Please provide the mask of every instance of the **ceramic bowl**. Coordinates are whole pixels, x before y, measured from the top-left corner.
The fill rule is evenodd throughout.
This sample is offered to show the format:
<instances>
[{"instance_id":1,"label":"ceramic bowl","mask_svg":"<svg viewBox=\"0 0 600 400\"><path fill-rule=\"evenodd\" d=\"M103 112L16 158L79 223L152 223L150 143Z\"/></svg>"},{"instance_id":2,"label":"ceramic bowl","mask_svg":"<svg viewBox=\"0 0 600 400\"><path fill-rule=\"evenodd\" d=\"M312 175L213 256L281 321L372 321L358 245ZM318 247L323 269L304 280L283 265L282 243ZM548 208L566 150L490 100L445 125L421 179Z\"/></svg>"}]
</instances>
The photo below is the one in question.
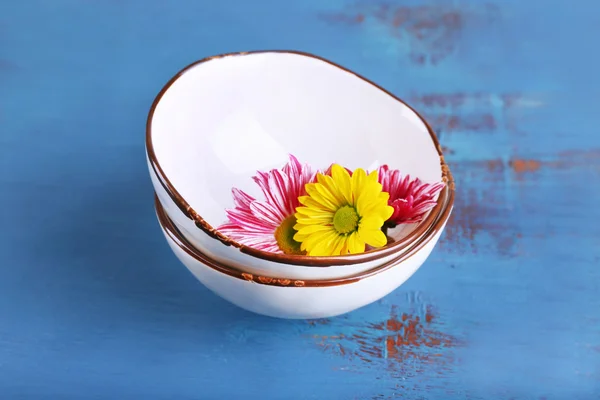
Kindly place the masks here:
<instances>
[{"instance_id":1,"label":"ceramic bowl","mask_svg":"<svg viewBox=\"0 0 600 400\"><path fill-rule=\"evenodd\" d=\"M329 257L311 257L268 253L243 246L215 229L226 221L225 209L233 207L231 188L236 187L261 198L258 188L250 178L258 170L264 171L283 166L291 153L302 162L324 170L334 161L352 169L360 167L371 170L384 163L429 183L452 180L435 135L423 118L401 100L364 78L331 62L309 54L286 51L268 51L231 54L204 59L186 67L167 83L153 103L147 121L146 144L149 169L154 187L167 213L186 238L198 249L212 259L235 267L254 268L280 275L282 265L323 267L348 266L345 274L366 271L391 260L403 249L421 237L439 215L441 202L450 197L448 188L438 196L438 204L420 224L404 225L387 233L395 240L387 246L360 254ZM328 273L298 268L294 278L332 278Z\"/></svg>"},{"instance_id":2,"label":"ceramic bowl","mask_svg":"<svg viewBox=\"0 0 600 400\"><path fill-rule=\"evenodd\" d=\"M437 243L450 215L452 208L448 203L427 233L413 243L404 254L368 272L339 279L323 280L298 280L255 275L220 263L211 259L190 244L174 225L158 201L156 201L156 212L164 235L170 247L177 257L201 283L220 297L246 310L267 316L292 319L303 319L324 318L344 314L374 302L387 295L406 281L425 261Z\"/></svg>"}]
</instances>

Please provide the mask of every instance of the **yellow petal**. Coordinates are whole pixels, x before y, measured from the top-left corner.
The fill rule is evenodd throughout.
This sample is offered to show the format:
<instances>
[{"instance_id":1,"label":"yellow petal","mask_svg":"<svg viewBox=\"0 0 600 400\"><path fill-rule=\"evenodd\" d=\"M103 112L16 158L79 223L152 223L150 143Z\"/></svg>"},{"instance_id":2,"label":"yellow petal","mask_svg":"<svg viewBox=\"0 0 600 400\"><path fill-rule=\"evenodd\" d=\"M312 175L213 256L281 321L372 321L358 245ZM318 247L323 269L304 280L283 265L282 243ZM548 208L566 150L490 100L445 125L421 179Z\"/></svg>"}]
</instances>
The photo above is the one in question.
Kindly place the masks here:
<instances>
[{"instance_id":1,"label":"yellow petal","mask_svg":"<svg viewBox=\"0 0 600 400\"><path fill-rule=\"evenodd\" d=\"M348 243L348 249L349 253L354 254L361 253L365 251L365 243L361 238L357 232L354 232L348 236L347 245Z\"/></svg>"},{"instance_id":2,"label":"yellow petal","mask_svg":"<svg viewBox=\"0 0 600 400\"><path fill-rule=\"evenodd\" d=\"M381 215L383 217L384 221L386 221L391 217L394 212L394 208L386 205L386 206L384 209L384 210Z\"/></svg>"},{"instance_id":3,"label":"yellow petal","mask_svg":"<svg viewBox=\"0 0 600 400\"><path fill-rule=\"evenodd\" d=\"M312 256L331 256L334 249L335 242L338 235L335 231L332 232L328 232L321 236L316 240L310 242L310 246L307 246L308 253ZM312 237L308 239L312 239Z\"/></svg>"},{"instance_id":4,"label":"yellow petal","mask_svg":"<svg viewBox=\"0 0 600 400\"><path fill-rule=\"evenodd\" d=\"M339 187L336 186L336 184L331 176L322 175L321 173L317 175L318 182L322 185L321 190L327 190L336 200L336 204L343 205L347 204L347 200L341 191Z\"/></svg>"},{"instance_id":5,"label":"yellow petal","mask_svg":"<svg viewBox=\"0 0 600 400\"><path fill-rule=\"evenodd\" d=\"M343 241L343 245L340 251L340 255L346 255L349 253L348 248L348 244L350 236L348 236L346 240Z\"/></svg>"},{"instance_id":6,"label":"yellow petal","mask_svg":"<svg viewBox=\"0 0 600 400\"><path fill-rule=\"evenodd\" d=\"M296 233L294 236L294 240L301 242L308 238L310 236L318 232L332 231L330 227L323 225L312 225L304 226L297 224L293 228L298 231Z\"/></svg>"},{"instance_id":7,"label":"yellow petal","mask_svg":"<svg viewBox=\"0 0 600 400\"><path fill-rule=\"evenodd\" d=\"M329 186L318 184L317 189L320 195L327 199L338 208L347 205L343 195L341 193L334 185L330 188ZM330 179L333 184L333 180L329 177L325 177Z\"/></svg>"},{"instance_id":8,"label":"yellow petal","mask_svg":"<svg viewBox=\"0 0 600 400\"><path fill-rule=\"evenodd\" d=\"M307 196L299 196L298 199L299 203L304 205L304 202L311 197Z\"/></svg>"},{"instance_id":9,"label":"yellow petal","mask_svg":"<svg viewBox=\"0 0 600 400\"><path fill-rule=\"evenodd\" d=\"M373 247L381 247L387 245L387 238L381 230L377 229L363 229L359 227L358 233L361 239L368 244Z\"/></svg>"},{"instance_id":10,"label":"yellow petal","mask_svg":"<svg viewBox=\"0 0 600 400\"><path fill-rule=\"evenodd\" d=\"M321 184L318 183L314 184L306 184L306 190L308 195L319 203L326 209L335 209L339 208L338 202L334 196L325 188Z\"/></svg>"},{"instance_id":11,"label":"yellow petal","mask_svg":"<svg viewBox=\"0 0 600 400\"><path fill-rule=\"evenodd\" d=\"M373 230L377 230L381 229L382 226L385 221L377 215L370 215L370 216L362 218L359 224L359 229Z\"/></svg>"},{"instance_id":12,"label":"yellow petal","mask_svg":"<svg viewBox=\"0 0 600 400\"><path fill-rule=\"evenodd\" d=\"M341 253L342 248L345 242L345 236L339 235L337 235L331 242L330 244L329 255L340 255Z\"/></svg>"},{"instance_id":13,"label":"yellow petal","mask_svg":"<svg viewBox=\"0 0 600 400\"><path fill-rule=\"evenodd\" d=\"M366 172L362 168L358 168L353 172L352 179L352 205L355 205L361 193L363 192L365 184L367 180Z\"/></svg>"},{"instance_id":14,"label":"yellow petal","mask_svg":"<svg viewBox=\"0 0 600 400\"><path fill-rule=\"evenodd\" d=\"M353 178L350 177L350 175L346 169L335 163L332 167L332 180L335 184L335 185L348 203L353 205L353 197L352 184Z\"/></svg>"},{"instance_id":15,"label":"yellow petal","mask_svg":"<svg viewBox=\"0 0 600 400\"><path fill-rule=\"evenodd\" d=\"M370 173L369 173L368 177L368 181L373 182L378 182L378 174L377 170L375 170Z\"/></svg>"},{"instance_id":16,"label":"yellow petal","mask_svg":"<svg viewBox=\"0 0 600 400\"><path fill-rule=\"evenodd\" d=\"M387 220L391 215L387 207L387 199L389 198L389 194L384 192L380 192L382 186L378 183L369 182L365 187L363 193L361 193L356 205L359 216L366 216L376 214ZM381 194L385 193L385 195Z\"/></svg>"},{"instance_id":17,"label":"yellow petal","mask_svg":"<svg viewBox=\"0 0 600 400\"><path fill-rule=\"evenodd\" d=\"M359 215L362 216L368 215L371 209L377 205L378 199L378 192L371 182L367 184L365 186L364 184L362 192L358 193L355 204L356 204L356 209Z\"/></svg>"},{"instance_id":18,"label":"yellow petal","mask_svg":"<svg viewBox=\"0 0 600 400\"><path fill-rule=\"evenodd\" d=\"M305 239L301 241L304 250L311 251L319 243L323 242L326 239L332 234L336 234L335 230L331 227L329 230L316 232L310 235Z\"/></svg>"},{"instance_id":19,"label":"yellow petal","mask_svg":"<svg viewBox=\"0 0 600 400\"><path fill-rule=\"evenodd\" d=\"M305 206L312 209L320 211L326 211L335 212L337 209L337 207L328 207L322 204L311 197L309 196L301 196L300 198L299 196L299 201Z\"/></svg>"},{"instance_id":20,"label":"yellow petal","mask_svg":"<svg viewBox=\"0 0 600 400\"><path fill-rule=\"evenodd\" d=\"M307 207L303 207L301 206L296 208L296 216L297 218L301 216L312 217L318 217L330 215L332 218L334 214L332 211L320 209L315 209Z\"/></svg>"},{"instance_id":21,"label":"yellow petal","mask_svg":"<svg viewBox=\"0 0 600 400\"><path fill-rule=\"evenodd\" d=\"M383 191L379 193L378 198L381 201L387 203L389 200L390 194L387 192L385 192Z\"/></svg>"},{"instance_id":22,"label":"yellow petal","mask_svg":"<svg viewBox=\"0 0 600 400\"><path fill-rule=\"evenodd\" d=\"M312 217L305 217L297 218L296 221L299 226L322 225L330 225L334 222L332 216L314 216ZM301 227L296 228L294 225L294 229L299 230L300 228Z\"/></svg>"},{"instance_id":23,"label":"yellow petal","mask_svg":"<svg viewBox=\"0 0 600 400\"><path fill-rule=\"evenodd\" d=\"M296 214L296 223L300 225L331 225L334 217L325 215L321 216L312 216L312 217Z\"/></svg>"},{"instance_id":24,"label":"yellow petal","mask_svg":"<svg viewBox=\"0 0 600 400\"><path fill-rule=\"evenodd\" d=\"M382 217L383 217L388 214L389 210L383 205L387 206L388 205L389 197L390 197L389 193L385 192L380 192L377 199L379 204L378 210L381 212ZM390 214L389 216L385 217L386 220L392 215ZM392 211L393 213L393 208Z\"/></svg>"}]
</instances>

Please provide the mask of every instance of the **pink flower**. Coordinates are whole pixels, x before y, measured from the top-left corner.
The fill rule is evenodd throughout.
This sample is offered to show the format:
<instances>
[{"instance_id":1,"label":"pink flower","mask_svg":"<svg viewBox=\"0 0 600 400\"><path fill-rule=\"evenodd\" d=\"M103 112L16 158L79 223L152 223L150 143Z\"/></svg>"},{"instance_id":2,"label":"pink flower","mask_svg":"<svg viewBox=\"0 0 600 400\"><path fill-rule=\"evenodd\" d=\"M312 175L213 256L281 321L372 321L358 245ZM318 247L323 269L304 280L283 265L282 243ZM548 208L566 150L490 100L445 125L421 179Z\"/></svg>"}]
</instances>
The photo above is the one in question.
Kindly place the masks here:
<instances>
[{"instance_id":1,"label":"pink flower","mask_svg":"<svg viewBox=\"0 0 600 400\"><path fill-rule=\"evenodd\" d=\"M394 212L387 222L389 225L407 224L416 223L421 221L426 213L434 207L436 203L435 197L445 185L443 182L432 184L423 183L418 177L411 181L410 175L402 176L399 170L390 170L386 164L378 168L378 179L383 187L383 191L388 192L390 196L388 204L394 208Z\"/></svg>"},{"instance_id":2,"label":"pink flower","mask_svg":"<svg viewBox=\"0 0 600 400\"><path fill-rule=\"evenodd\" d=\"M274 169L268 172L257 172L253 179L260 187L265 197L264 201L258 200L238 189L233 187L232 191L235 207L226 211L229 221L217 229L223 233L241 244L260 250L276 253L300 254L300 244L292 239L296 232L293 228L296 222L295 214L296 207L300 206L298 198L306 194L305 189L305 184L313 182L316 176L308 165L303 165L291 154L288 163L280 170Z\"/></svg>"}]
</instances>

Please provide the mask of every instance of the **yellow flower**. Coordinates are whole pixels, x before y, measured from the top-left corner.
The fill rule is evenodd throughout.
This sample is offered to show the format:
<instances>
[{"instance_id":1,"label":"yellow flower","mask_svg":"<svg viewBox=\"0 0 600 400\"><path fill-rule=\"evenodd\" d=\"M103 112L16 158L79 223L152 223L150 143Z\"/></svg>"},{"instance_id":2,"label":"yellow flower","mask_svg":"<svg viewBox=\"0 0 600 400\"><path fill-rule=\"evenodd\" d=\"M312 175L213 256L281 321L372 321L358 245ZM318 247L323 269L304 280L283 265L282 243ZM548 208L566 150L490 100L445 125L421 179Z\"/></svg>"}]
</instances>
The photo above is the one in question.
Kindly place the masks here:
<instances>
[{"instance_id":1,"label":"yellow flower","mask_svg":"<svg viewBox=\"0 0 600 400\"><path fill-rule=\"evenodd\" d=\"M351 176L345 168L335 164L332 168L331 176L318 174L316 183L305 184L307 195L298 198L302 205L296 208L295 240L301 243L301 249L311 256L328 256L360 253L364 252L367 244L373 247L381 247L387 245L387 239L381 228L385 221L390 218L394 210L388 203L389 194L382 191L382 186L378 181L377 170L367 175L363 169L357 169Z\"/></svg>"}]
</instances>

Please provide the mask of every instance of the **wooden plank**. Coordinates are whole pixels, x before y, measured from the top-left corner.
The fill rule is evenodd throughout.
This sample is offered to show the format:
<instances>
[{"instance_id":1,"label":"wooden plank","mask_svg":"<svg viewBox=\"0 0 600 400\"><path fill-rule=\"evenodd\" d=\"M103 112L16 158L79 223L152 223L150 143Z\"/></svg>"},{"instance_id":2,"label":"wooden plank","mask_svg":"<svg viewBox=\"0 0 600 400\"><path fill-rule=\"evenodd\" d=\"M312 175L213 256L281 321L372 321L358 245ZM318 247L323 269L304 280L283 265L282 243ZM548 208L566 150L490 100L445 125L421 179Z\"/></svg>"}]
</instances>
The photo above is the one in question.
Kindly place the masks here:
<instances>
[{"instance_id":1,"label":"wooden plank","mask_svg":"<svg viewBox=\"0 0 600 400\"><path fill-rule=\"evenodd\" d=\"M0 2L0 308L0 397L9 399L88 398L433 399L600 399L600 192L600 136L597 132L600 57L595 50L599 8L595 2L533 1L342 0L204 2L33 0L21 2ZM341 317L316 321L283 321L254 316L224 302L196 282L171 254L155 222L151 188L144 159L143 133L146 114L154 95L173 73L193 60L226 51L289 48L312 52L346 66L388 88L423 112L438 130L457 183L457 201L451 223L430 259L407 283L381 301Z\"/></svg>"}]
</instances>

